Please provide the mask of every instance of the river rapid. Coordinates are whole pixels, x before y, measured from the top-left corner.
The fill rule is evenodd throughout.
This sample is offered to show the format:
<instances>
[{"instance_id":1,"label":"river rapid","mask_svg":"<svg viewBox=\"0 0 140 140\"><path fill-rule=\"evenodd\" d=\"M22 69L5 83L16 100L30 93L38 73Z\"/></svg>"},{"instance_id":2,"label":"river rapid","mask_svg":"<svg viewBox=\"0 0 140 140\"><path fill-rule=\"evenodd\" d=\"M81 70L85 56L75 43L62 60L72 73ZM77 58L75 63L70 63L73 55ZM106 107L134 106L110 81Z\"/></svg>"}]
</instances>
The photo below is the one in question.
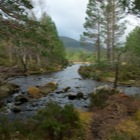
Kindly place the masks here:
<instances>
[{"instance_id":1,"label":"river rapid","mask_svg":"<svg viewBox=\"0 0 140 140\"><path fill-rule=\"evenodd\" d=\"M57 90L51 93L45 97L43 97L39 99L32 99L31 101L24 104L20 106L21 110L21 112L15 114L15 113L9 111L9 115L11 119L16 117L20 118L24 118L33 114L39 109L44 107L46 103L50 101L54 101L58 103L59 105L63 106L66 104L73 104L75 108L81 109L85 111L87 111L89 106L89 94L93 92L96 87L103 85L108 85L112 86L112 84L107 82L101 82L89 79L83 79L78 73L78 69L82 64L75 64L71 66L70 66L63 70L58 72L54 72L45 74L34 75L26 76L22 76L18 77L13 80L9 81L12 83L16 84L20 86L20 92L16 93L12 96L5 99L9 101L10 99L10 105L14 101L14 97L22 93L26 93L28 88L32 86L41 86L46 84L50 82L57 82L58 86ZM135 87L119 86L118 88L122 89L126 94L136 94L140 93L140 87ZM78 92L83 93L84 97L80 99L71 100L68 98L68 94L75 94L80 93ZM61 90L68 87L69 87L69 90L65 93L61 93ZM59 90L59 95L58 93Z\"/></svg>"}]
</instances>

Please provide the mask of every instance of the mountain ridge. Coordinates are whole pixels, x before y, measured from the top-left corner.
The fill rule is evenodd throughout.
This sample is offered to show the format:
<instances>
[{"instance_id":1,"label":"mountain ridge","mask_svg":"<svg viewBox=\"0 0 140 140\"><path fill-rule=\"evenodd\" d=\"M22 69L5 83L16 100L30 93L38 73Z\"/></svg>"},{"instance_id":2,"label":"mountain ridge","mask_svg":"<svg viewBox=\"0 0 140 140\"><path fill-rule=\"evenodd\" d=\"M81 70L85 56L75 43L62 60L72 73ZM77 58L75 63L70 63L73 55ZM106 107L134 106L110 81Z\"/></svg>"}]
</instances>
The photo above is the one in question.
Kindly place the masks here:
<instances>
[{"instance_id":1,"label":"mountain ridge","mask_svg":"<svg viewBox=\"0 0 140 140\"><path fill-rule=\"evenodd\" d=\"M65 48L67 49L80 50L91 51L95 51L96 49L97 48L93 47L93 44L88 43L87 45L81 45L80 41L77 40L69 37L64 36L60 36L60 39L63 43Z\"/></svg>"}]
</instances>

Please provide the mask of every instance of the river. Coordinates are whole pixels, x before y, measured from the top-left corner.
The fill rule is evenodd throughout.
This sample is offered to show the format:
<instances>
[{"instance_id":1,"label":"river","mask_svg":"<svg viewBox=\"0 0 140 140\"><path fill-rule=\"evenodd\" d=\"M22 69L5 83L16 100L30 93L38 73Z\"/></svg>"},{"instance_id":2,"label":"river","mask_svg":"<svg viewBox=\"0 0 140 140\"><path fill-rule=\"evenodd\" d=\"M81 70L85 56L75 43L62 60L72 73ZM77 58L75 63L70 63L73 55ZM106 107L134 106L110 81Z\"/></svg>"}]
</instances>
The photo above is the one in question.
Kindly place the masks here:
<instances>
[{"instance_id":1,"label":"river","mask_svg":"<svg viewBox=\"0 0 140 140\"><path fill-rule=\"evenodd\" d=\"M40 108L44 107L47 102L51 100L56 102L62 106L63 106L66 104L72 104L77 108L84 110L88 110L89 102L89 94L94 91L95 88L102 85L108 85L112 86L112 84L107 82L101 82L89 79L82 79L82 78L78 73L78 68L83 64L75 64L71 66L70 66L63 70L58 72L55 72L44 74L35 75L25 76L18 77L13 80L9 81L18 85L19 85L22 93L26 93L28 87L33 86L40 86L44 85L49 82L56 82L58 83L58 87L57 90L52 93L51 93L45 97L43 97L39 99L33 99L32 101L28 102L21 106L22 110L22 111L15 116L26 116L32 113ZM135 87L119 86L118 88L122 89L126 94L134 94L139 93L140 89L140 87ZM73 100L69 100L67 95L72 93L78 93L81 92L84 94L84 98L80 99ZM69 91L66 93L61 93L57 94L56 92L68 87L70 87ZM15 115L13 114L11 113L11 115ZM11 99L12 98L8 99L11 100ZM18 94L20 93L15 93Z\"/></svg>"}]
</instances>

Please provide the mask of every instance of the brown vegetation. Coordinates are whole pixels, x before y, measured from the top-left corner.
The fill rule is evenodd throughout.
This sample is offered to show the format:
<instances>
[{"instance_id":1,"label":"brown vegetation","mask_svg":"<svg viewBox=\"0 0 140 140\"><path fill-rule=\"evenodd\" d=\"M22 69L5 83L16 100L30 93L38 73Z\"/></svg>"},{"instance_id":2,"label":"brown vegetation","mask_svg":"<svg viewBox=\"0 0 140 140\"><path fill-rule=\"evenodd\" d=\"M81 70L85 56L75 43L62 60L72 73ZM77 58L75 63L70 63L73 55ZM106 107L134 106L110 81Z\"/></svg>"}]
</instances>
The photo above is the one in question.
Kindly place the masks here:
<instances>
[{"instance_id":1,"label":"brown vegetation","mask_svg":"<svg viewBox=\"0 0 140 140\"><path fill-rule=\"evenodd\" d=\"M93 136L92 139L97 140L132 140L132 139L136 140L140 139L140 135L139 134L140 130L139 121L138 123L139 118L140 100L133 97L128 96L122 93L118 94L115 94L110 96L106 102L106 106L97 110L97 107L95 111L94 110L94 115L91 127L92 135Z\"/></svg>"}]
</instances>

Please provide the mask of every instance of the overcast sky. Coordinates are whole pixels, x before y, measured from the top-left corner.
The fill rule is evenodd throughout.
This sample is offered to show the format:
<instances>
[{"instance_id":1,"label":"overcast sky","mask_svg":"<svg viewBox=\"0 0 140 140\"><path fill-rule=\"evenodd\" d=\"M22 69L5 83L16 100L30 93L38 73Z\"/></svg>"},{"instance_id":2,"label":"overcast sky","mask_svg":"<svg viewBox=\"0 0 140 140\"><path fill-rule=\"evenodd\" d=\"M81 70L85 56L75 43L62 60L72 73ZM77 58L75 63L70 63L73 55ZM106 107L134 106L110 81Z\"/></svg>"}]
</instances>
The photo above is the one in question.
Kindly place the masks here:
<instances>
[{"instance_id":1,"label":"overcast sky","mask_svg":"<svg viewBox=\"0 0 140 140\"><path fill-rule=\"evenodd\" d=\"M87 4L88 4L88 0L40 0L40 4L38 3L39 2L35 0L33 1L37 4L34 5L40 5L41 6L36 6L36 14L39 15L40 11L41 11L39 7L41 7L42 11L46 11L46 13L50 15L53 21L54 21L57 28L58 32L60 36L66 36L79 40L80 36L81 33L82 35L83 29L84 31L83 25L85 21ZM127 33L133 29L138 23L137 19L133 16L129 16L128 18L130 22L129 27L127 31Z\"/></svg>"},{"instance_id":2,"label":"overcast sky","mask_svg":"<svg viewBox=\"0 0 140 140\"><path fill-rule=\"evenodd\" d=\"M88 1L89 0L40 0L43 2L40 4L42 8L40 9L45 9L47 13L48 14L50 15L53 21L54 21L57 28L58 32L60 36L66 36L77 39L77 41L80 37L80 33L81 35L83 31L83 22L84 24L86 14L85 14ZM38 15L39 13L39 8L36 8L36 11ZM36 6L38 2L36 0Z\"/></svg>"}]
</instances>

